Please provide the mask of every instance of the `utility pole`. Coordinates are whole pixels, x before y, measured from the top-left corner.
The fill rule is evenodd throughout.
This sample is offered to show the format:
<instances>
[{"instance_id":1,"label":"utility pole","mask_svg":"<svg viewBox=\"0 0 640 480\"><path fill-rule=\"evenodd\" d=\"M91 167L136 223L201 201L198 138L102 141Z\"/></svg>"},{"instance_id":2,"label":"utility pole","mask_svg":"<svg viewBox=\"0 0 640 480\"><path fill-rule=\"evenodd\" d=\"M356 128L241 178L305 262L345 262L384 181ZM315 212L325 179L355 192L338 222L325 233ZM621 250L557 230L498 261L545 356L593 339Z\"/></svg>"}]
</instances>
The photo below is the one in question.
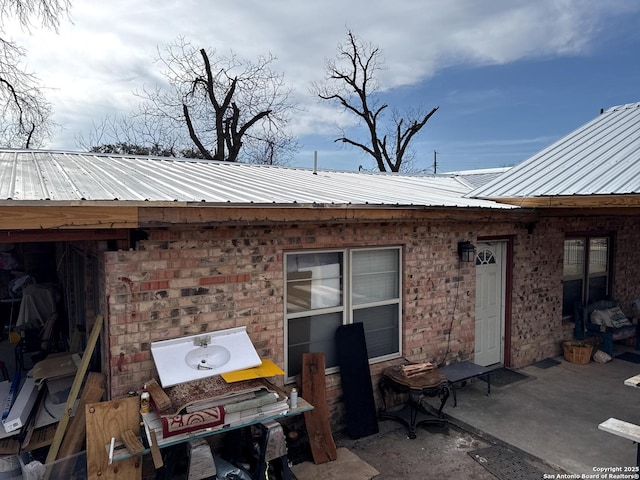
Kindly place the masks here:
<instances>
[{"instance_id":1,"label":"utility pole","mask_svg":"<svg viewBox=\"0 0 640 480\"><path fill-rule=\"evenodd\" d=\"M434 156L433 165L434 175L437 174L437 152L438 151L434 150Z\"/></svg>"}]
</instances>

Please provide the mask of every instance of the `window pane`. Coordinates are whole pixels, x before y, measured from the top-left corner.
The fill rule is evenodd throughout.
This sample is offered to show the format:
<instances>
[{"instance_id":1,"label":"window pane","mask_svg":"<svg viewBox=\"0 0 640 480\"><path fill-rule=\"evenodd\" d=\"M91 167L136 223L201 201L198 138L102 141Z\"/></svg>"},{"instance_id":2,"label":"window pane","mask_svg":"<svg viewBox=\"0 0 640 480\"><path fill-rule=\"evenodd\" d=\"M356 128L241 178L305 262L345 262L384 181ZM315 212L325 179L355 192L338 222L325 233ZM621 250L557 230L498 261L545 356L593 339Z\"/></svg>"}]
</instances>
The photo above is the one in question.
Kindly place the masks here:
<instances>
[{"instance_id":1,"label":"window pane","mask_svg":"<svg viewBox=\"0 0 640 480\"><path fill-rule=\"evenodd\" d=\"M389 354L396 353L399 351L399 305L396 304L377 307L354 310L354 322L358 322L363 323L367 348L368 358L374 358Z\"/></svg>"},{"instance_id":2,"label":"window pane","mask_svg":"<svg viewBox=\"0 0 640 480\"><path fill-rule=\"evenodd\" d=\"M586 303L590 304L600 300L604 300L608 298L607 285L607 276L599 276L595 277L590 277L588 281L588 294L589 296Z\"/></svg>"},{"instance_id":3,"label":"window pane","mask_svg":"<svg viewBox=\"0 0 640 480\"><path fill-rule=\"evenodd\" d=\"M308 317L292 319L288 319L288 359L287 372L289 376L294 376L301 373L302 365L302 353L325 352L325 362L327 368L337 366L337 358L335 350L335 333L337 329L342 323L342 312L320 315L313 315Z\"/></svg>"},{"instance_id":4,"label":"window pane","mask_svg":"<svg viewBox=\"0 0 640 480\"><path fill-rule=\"evenodd\" d=\"M564 241L564 261L563 276L566 277L583 275L584 270L585 243L584 239L573 239Z\"/></svg>"},{"instance_id":5,"label":"window pane","mask_svg":"<svg viewBox=\"0 0 640 480\"><path fill-rule=\"evenodd\" d=\"M352 301L355 305L399 298L399 252L396 248L388 250L354 251L352 258Z\"/></svg>"},{"instance_id":6,"label":"window pane","mask_svg":"<svg viewBox=\"0 0 640 480\"><path fill-rule=\"evenodd\" d=\"M608 238L592 238L589 243L589 275L600 273L606 273L608 264Z\"/></svg>"},{"instance_id":7,"label":"window pane","mask_svg":"<svg viewBox=\"0 0 640 480\"><path fill-rule=\"evenodd\" d=\"M343 256L341 252L299 254L287 256L287 313L342 306Z\"/></svg>"},{"instance_id":8,"label":"window pane","mask_svg":"<svg viewBox=\"0 0 640 480\"><path fill-rule=\"evenodd\" d=\"M563 281L563 308L562 312L563 316L573 315L575 302L582 304L582 298L583 282L582 278L577 280Z\"/></svg>"}]
</instances>

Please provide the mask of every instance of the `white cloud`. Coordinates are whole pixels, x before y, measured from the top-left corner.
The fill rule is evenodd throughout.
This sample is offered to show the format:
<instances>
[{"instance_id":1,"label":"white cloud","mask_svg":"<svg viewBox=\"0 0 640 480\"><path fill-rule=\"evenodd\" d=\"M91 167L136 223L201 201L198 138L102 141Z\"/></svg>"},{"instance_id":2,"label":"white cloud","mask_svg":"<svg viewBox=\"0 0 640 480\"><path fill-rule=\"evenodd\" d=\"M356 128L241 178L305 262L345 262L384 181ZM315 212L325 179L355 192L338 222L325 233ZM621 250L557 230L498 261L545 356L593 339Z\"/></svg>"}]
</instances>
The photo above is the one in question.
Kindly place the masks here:
<instances>
[{"instance_id":1,"label":"white cloud","mask_svg":"<svg viewBox=\"0 0 640 480\"><path fill-rule=\"evenodd\" d=\"M596 0L495 0L491 2L472 0L395 0L371 0L308 2L285 0L275 2L224 0L153 0L93 2L76 0L71 8L73 23L63 21L58 34L33 28L31 35L18 29L8 32L27 48L30 68L53 90L50 97L54 104L56 120L66 127L54 142L56 147L75 148L73 138L92 118L98 121L107 113L131 110L139 101L131 92L159 79L155 60L157 48L172 42L181 34L195 45L216 48L222 54L232 49L241 56L252 58L268 51L278 57L277 68L285 72L285 79L296 89L296 97L306 108L296 123L295 133L323 132L333 124L349 125L350 120L326 106L318 106L309 92L310 82L322 79L324 58L335 56L337 44L344 40L346 28L351 28L360 38L381 46L387 67L379 77L386 88L416 84L435 75L441 68L463 64L504 64L525 58L580 54L588 50L599 32L613 16L630 8L639 9L621 0L603 2Z\"/></svg>"}]
</instances>

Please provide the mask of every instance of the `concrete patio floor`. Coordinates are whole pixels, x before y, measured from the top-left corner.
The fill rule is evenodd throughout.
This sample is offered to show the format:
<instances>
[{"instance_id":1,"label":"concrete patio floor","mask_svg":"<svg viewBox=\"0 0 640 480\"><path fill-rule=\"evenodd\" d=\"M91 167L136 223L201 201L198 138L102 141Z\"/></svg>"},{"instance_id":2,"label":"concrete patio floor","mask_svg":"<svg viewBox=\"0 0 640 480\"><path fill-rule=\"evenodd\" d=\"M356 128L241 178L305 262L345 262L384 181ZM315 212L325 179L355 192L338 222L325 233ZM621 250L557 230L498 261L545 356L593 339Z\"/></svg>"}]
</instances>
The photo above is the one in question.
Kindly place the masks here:
<instances>
[{"instance_id":1,"label":"concrete patio floor","mask_svg":"<svg viewBox=\"0 0 640 480\"><path fill-rule=\"evenodd\" d=\"M456 390L458 405L454 408L452 398L443 411L451 422L490 440L494 439L541 460L550 466L550 473L594 474L604 467L636 466L636 443L597 429L598 425L611 417L640 425L640 389L624 386L624 380L640 373L640 364L619 359L615 359L605 364L593 362L586 365L572 364L557 356L559 364L545 369L532 366L516 370L529 378L502 387L492 386L491 395L487 396L486 383L477 379ZM623 347L617 347L616 355L622 353Z\"/></svg>"}]
</instances>

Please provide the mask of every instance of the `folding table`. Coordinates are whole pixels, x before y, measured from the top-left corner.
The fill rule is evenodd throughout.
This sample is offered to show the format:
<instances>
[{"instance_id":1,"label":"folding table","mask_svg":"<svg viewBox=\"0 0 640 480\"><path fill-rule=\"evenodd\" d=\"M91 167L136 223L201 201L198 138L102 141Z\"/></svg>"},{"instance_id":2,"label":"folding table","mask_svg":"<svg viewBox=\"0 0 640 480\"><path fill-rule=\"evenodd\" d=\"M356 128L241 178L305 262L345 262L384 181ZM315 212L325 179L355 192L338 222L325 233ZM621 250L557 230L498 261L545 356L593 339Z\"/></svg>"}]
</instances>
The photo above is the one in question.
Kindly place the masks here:
<instances>
[{"instance_id":1,"label":"folding table","mask_svg":"<svg viewBox=\"0 0 640 480\"><path fill-rule=\"evenodd\" d=\"M438 371L444 375L450 384L454 402L454 407L457 407L456 384L462 383L476 377L484 377L487 384L487 396L490 395L491 388L490 377L491 369L468 361L463 361L439 368Z\"/></svg>"}]
</instances>

